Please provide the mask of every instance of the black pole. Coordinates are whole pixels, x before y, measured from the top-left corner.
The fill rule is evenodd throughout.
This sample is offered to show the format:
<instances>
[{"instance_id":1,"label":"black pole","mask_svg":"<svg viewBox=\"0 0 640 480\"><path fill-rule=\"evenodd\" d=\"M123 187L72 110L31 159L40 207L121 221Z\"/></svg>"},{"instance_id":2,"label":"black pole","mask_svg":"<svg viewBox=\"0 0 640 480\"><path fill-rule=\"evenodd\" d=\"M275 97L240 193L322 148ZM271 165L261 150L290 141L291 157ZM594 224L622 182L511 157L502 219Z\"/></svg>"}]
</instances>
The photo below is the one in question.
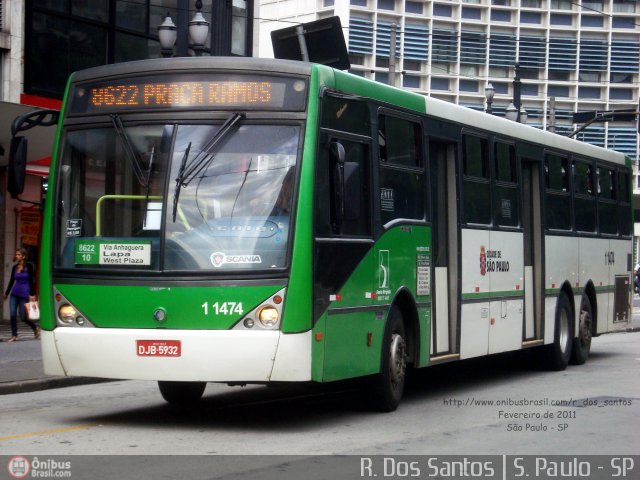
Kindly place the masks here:
<instances>
[{"instance_id":1,"label":"black pole","mask_svg":"<svg viewBox=\"0 0 640 480\"><path fill-rule=\"evenodd\" d=\"M176 26L177 28L176 53L176 57L184 57L188 56L189 40L189 35L188 31L189 23L189 0L177 0L177 9L178 9Z\"/></svg>"},{"instance_id":2,"label":"black pole","mask_svg":"<svg viewBox=\"0 0 640 480\"><path fill-rule=\"evenodd\" d=\"M520 68L518 63L516 63L514 68L515 72L513 83L513 102L515 107L517 111L516 122L519 123L520 121L521 99L521 82L519 74L520 74Z\"/></svg>"}]
</instances>

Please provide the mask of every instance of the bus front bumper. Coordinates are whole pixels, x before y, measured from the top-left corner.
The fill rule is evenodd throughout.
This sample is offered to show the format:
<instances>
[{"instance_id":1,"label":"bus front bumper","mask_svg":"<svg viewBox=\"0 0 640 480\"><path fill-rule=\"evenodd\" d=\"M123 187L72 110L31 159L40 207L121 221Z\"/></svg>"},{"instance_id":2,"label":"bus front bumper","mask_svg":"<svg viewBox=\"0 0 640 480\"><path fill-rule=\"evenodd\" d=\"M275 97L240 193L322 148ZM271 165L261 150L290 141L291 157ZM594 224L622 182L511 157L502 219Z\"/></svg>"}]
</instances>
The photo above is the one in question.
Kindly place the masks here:
<instances>
[{"instance_id":1,"label":"bus front bumper","mask_svg":"<svg viewBox=\"0 0 640 480\"><path fill-rule=\"evenodd\" d=\"M42 331L42 349L45 373L49 375L82 376L106 378L178 381L242 382L311 381L311 332L284 334L279 331L236 331L118 329L78 328L58 327L53 331ZM174 346L179 342L179 357L173 347L170 356L149 355L149 349L140 346L169 344Z\"/></svg>"}]
</instances>

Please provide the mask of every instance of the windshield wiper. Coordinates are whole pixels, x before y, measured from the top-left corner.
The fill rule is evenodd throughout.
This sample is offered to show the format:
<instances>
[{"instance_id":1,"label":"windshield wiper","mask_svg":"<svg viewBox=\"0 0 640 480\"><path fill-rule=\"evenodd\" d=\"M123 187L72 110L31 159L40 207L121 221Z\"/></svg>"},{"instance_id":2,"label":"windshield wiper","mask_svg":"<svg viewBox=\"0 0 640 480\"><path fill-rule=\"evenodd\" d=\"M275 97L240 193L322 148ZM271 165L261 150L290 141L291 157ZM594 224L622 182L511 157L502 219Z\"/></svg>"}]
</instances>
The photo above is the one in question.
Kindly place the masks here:
<instances>
[{"instance_id":1,"label":"windshield wiper","mask_svg":"<svg viewBox=\"0 0 640 480\"><path fill-rule=\"evenodd\" d=\"M149 175L145 176L141 161L135 151L129 137L126 132L120 118L117 114L112 114L110 117L115 130L123 145L127 157L134 173L140 185L147 187L149 183L150 171L149 167Z\"/></svg>"},{"instance_id":2,"label":"windshield wiper","mask_svg":"<svg viewBox=\"0 0 640 480\"><path fill-rule=\"evenodd\" d=\"M180 192L182 187L187 187L193 179L197 177L201 172L207 168L213 160L215 149L223 140L227 139L229 135L239 121L245 118L245 113L233 113L224 123L212 138L192 161L188 162L189 153L191 146L191 141L189 144L182 159L180 169L176 178L176 185L174 193L172 222L175 222L176 215Z\"/></svg>"},{"instance_id":3,"label":"windshield wiper","mask_svg":"<svg viewBox=\"0 0 640 480\"><path fill-rule=\"evenodd\" d=\"M176 185L174 193L173 204L172 221L175 222L177 209L179 198L180 193L182 186L182 180L184 173L190 150L192 144L190 141L182 157L180 169L176 178Z\"/></svg>"},{"instance_id":4,"label":"windshield wiper","mask_svg":"<svg viewBox=\"0 0 640 480\"><path fill-rule=\"evenodd\" d=\"M146 186L145 203L145 213L148 209L149 199L151 187L151 179L153 164L155 156L155 144L150 152L148 169L146 179L146 183L145 188Z\"/></svg>"},{"instance_id":5,"label":"windshield wiper","mask_svg":"<svg viewBox=\"0 0 640 480\"><path fill-rule=\"evenodd\" d=\"M227 138L232 131L234 127L246 115L242 113L234 113L228 118L208 143L204 147L200 152L189 164L183 173L180 179L182 186L186 187L195 178L205 169L206 169L213 159L213 154L217 145Z\"/></svg>"}]
</instances>

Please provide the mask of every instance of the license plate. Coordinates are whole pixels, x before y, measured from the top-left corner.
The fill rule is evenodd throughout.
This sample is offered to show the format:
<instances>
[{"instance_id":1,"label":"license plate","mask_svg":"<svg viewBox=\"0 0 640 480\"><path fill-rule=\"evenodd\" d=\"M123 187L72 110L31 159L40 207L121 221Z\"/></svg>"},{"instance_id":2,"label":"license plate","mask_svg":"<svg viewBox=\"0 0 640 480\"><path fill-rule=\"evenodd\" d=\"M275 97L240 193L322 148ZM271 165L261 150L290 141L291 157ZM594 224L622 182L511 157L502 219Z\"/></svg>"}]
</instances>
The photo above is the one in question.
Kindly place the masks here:
<instances>
[{"instance_id":1,"label":"license plate","mask_svg":"<svg viewBox=\"0 0 640 480\"><path fill-rule=\"evenodd\" d=\"M169 357L181 357L181 341L177 340L136 340L136 351L138 356Z\"/></svg>"}]
</instances>

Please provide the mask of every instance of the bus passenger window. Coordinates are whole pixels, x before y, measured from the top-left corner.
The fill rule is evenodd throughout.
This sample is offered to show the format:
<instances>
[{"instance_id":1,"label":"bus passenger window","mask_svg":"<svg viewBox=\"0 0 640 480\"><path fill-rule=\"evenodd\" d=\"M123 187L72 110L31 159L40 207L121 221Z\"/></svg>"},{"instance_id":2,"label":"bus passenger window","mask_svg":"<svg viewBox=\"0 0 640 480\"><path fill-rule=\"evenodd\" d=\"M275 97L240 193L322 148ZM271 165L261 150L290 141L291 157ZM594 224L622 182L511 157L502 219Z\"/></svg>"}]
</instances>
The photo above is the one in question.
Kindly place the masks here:
<instances>
[{"instance_id":1,"label":"bus passenger window","mask_svg":"<svg viewBox=\"0 0 640 480\"><path fill-rule=\"evenodd\" d=\"M489 176L488 159L488 148L486 139L469 135L465 135L463 139L463 197L464 219L465 223L488 225L492 224L491 195L491 188Z\"/></svg>"},{"instance_id":2,"label":"bus passenger window","mask_svg":"<svg viewBox=\"0 0 640 480\"><path fill-rule=\"evenodd\" d=\"M379 194L381 215L383 225L398 218L421 220L425 218L425 198L421 127L419 123L408 120L387 115L380 115L379 120L379 129L378 134L380 169L380 190Z\"/></svg>"},{"instance_id":3,"label":"bus passenger window","mask_svg":"<svg viewBox=\"0 0 640 480\"><path fill-rule=\"evenodd\" d=\"M561 230L568 231L572 229L572 224L570 198L568 167L568 159L559 155L547 154L545 158L544 172L545 178L545 221L547 229Z\"/></svg>"},{"instance_id":4,"label":"bus passenger window","mask_svg":"<svg viewBox=\"0 0 640 480\"><path fill-rule=\"evenodd\" d=\"M520 220L518 196L519 192L517 181L516 161L515 146L496 141L494 150L495 166L495 177L496 181L494 193L494 218L498 226L517 227L520 225Z\"/></svg>"},{"instance_id":5,"label":"bus passenger window","mask_svg":"<svg viewBox=\"0 0 640 480\"><path fill-rule=\"evenodd\" d=\"M611 234L618 234L618 227L615 197L616 192L614 186L615 173L611 168L597 167L598 191L598 207L599 229L600 233Z\"/></svg>"},{"instance_id":6,"label":"bus passenger window","mask_svg":"<svg viewBox=\"0 0 640 480\"><path fill-rule=\"evenodd\" d=\"M618 210L619 234L623 236L629 236L632 234L633 228L631 217L631 180L628 172L624 171L618 171L618 193L617 197L618 201Z\"/></svg>"},{"instance_id":7,"label":"bus passenger window","mask_svg":"<svg viewBox=\"0 0 640 480\"><path fill-rule=\"evenodd\" d=\"M593 169L593 164L581 161L575 161L573 165L574 177L574 201L575 223L576 230L591 233L596 231L596 207L594 194Z\"/></svg>"}]
</instances>

